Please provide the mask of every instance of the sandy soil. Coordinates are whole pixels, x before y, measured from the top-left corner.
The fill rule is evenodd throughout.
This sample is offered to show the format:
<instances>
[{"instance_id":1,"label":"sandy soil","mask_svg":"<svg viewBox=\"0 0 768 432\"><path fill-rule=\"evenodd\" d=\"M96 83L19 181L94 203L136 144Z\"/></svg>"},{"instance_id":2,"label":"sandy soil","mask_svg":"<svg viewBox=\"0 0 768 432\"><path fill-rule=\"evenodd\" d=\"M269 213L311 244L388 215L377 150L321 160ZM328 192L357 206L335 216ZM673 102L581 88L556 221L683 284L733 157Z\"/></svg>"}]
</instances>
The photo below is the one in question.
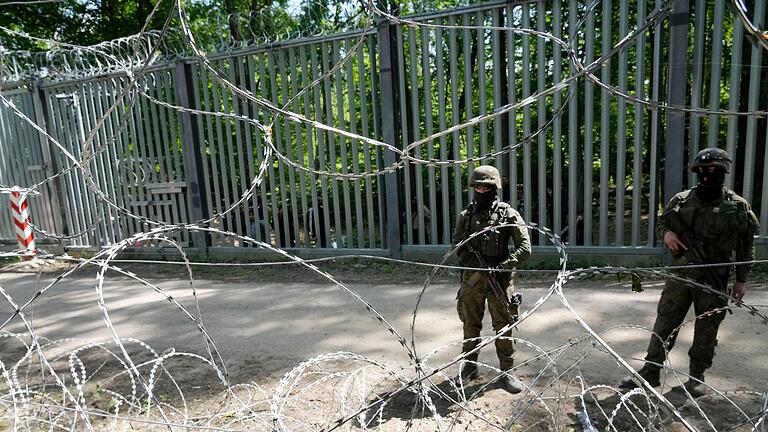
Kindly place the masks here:
<instances>
[{"instance_id":1,"label":"sandy soil","mask_svg":"<svg viewBox=\"0 0 768 432\"><path fill-rule=\"evenodd\" d=\"M200 320L222 358L213 357L230 385L229 390L204 359L211 358L200 330L187 315L163 295L137 281L109 272L103 286L104 308L100 308L95 268L55 284L24 310L35 335L57 343L45 346L44 354L69 388L78 389L78 376L83 375L83 400L96 411L115 412L113 392L142 395L141 380L133 383L120 360L126 357L111 341L115 335L123 339L126 353L148 381L154 381L155 402L172 408L166 420L182 422L206 412L207 425L216 429L255 430L329 430L340 419L348 420L341 428L383 430L494 430L509 426L510 430L589 430L588 423L603 431L612 422L616 430L686 430L681 419L697 430L752 430L768 390L767 323L739 308L724 321L714 367L708 372L707 382L722 393L691 399L680 388L679 379L670 371L660 391L665 400L644 394L621 395L611 388L628 372L577 320L574 311L608 346L633 367L640 366L653 321L662 282L647 281L641 294L613 276L567 283L564 297L548 296L550 281L523 275L518 282L526 309L538 308L515 331L519 376L530 390L513 396L498 386L497 362L492 344L481 351L480 362L486 364L479 379L460 389L453 380L458 368L452 361L460 352L460 325L455 310L456 275L445 272L425 289L426 268L369 271L360 267L330 268L344 286L337 286L302 269L288 268L254 272L218 268L195 272L194 291L179 269L148 265L131 267ZM20 305L53 280L54 271L40 276L16 271L0 273L0 286ZM21 341L7 337L0 339L0 359L8 370L28 353ZM670 359L670 366L687 373L687 350L692 340L692 325L685 326ZM20 366L21 381L41 385L39 360ZM768 289L753 285L746 299L767 314ZM3 330L30 339L21 319L15 318ZM140 365L164 353L169 355L161 368ZM96 340L106 345L84 349L75 356L63 355ZM115 418L94 421L98 428L111 429ZM15 309L5 301L0 309L3 321ZM158 418L158 411L142 410L142 416ZM151 429L157 426L134 422L132 427ZM50 391L57 392L48 373L46 382ZM493 336L487 319L483 336ZM412 360L415 355L422 362L418 371ZM201 356L176 355L169 349ZM14 413L5 411L7 426ZM126 402L122 412L134 413Z\"/></svg>"}]
</instances>

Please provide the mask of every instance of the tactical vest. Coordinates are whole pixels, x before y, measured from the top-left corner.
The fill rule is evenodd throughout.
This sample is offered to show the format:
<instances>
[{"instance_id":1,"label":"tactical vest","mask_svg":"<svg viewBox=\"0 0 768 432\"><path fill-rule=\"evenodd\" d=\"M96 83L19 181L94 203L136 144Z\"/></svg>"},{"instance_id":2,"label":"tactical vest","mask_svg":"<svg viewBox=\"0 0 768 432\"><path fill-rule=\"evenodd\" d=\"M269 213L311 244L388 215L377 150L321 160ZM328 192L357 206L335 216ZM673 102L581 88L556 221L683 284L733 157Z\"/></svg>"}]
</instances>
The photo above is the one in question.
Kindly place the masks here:
<instances>
[{"instance_id":1,"label":"tactical vest","mask_svg":"<svg viewBox=\"0 0 768 432\"><path fill-rule=\"evenodd\" d=\"M511 235L509 227L499 230L490 230L474 238L469 242L470 246L482 255L489 265L496 265L509 258L509 240ZM464 224L463 231L468 236L487 227L503 225L512 222L509 220L507 211L508 205L500 201L497 201L492 211L488 212L484 211L478 211L476 207L476 203L472 202L467 208L467 213L464 219Z\"/></svg>"},{"instance_id":2,"label":"tactical vest","mask_svg":"<svg viewBox=\"0 0 768 432\"><path fill-rule=\"evenodd\" d=\"M727 189L719 203L703 203L694 197L695 189L688 191L680 196L680 201L671 211L677 213L684 224L668 216L664 219L668 221L671 229L676 232L692 232L695 239L699 241L708 261L715 262L726 262L731 261L731 256L737 245L738 235L750 229L750 221L748 211L745 203L734 198L734 192ZM673 257L673 264L686 264L681 262L683 257Z\"/></svg>"}]
</instances>

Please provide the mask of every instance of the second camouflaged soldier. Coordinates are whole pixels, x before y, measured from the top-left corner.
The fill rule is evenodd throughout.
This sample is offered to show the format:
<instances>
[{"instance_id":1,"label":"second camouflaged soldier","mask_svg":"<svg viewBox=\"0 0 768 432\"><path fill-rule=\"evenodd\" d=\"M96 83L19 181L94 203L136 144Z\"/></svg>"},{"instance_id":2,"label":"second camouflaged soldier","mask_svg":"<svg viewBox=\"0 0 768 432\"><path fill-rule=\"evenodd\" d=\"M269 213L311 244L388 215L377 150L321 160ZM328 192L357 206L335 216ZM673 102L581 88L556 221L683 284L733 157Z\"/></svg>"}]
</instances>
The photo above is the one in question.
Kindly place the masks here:
<instances>
[{"instance_id":1,"label":"second camouflaged soldier","mask_svg":"<svg viewBox=\"0 0 768 432\"><path fill-rule=\"evenodd\" d=\"M660 386L660 367L666 359L665 340L669 351L673 347L677 335L676 330L682 323L692 303L697 317L694 326L694 338L689 353L690 378L684 385L692 396L705 395L704 372L712 365L719 327L725 316L723 308L727 306L726 288L731 270L730 262L747 262L755 259L754 236L760 225L748 202L724 186L725 175L731 170L731 159L725 150L710 148L698 152L690 169L698 176L698 186L679 193L672 198L659 219L657 232L671 252L673 266L712 264L674 271L674 275L711 286L725 295L718 295L676 280L668 279L662 292L657 309L657 315L647 353L645 366L637 372L653 387ZM730 294L740 301L745 294L747 278L751 265L744 264L735 266L735 280ZM638 384L629 376L621 380L620 389L636 388ZM716 309L722 309L714 313L702 316Z\"/></svg>"},{"instance_id":2,"label":"second camouflaged soldier","mask_svg":"<svg viewBox=\"0 0 768 432\"><path fill-rule=\"evenodd\" d=\"M475 193L474 199L467 208L459 214L452 241L454 246L485 228L510 224L519 225L490 230L472 239L456 252L461 266L488 269L514 269L518 263L528 258L531 253L531 244L527 229L520 214L508 204L497 199L497 189L501 189L501 178L497 169L491 166L484 165L477 168L473 173L470 184ZM457 297L457 309L459 317L463 324L463 353L470 352L478 346L486 303L491 315L493 329L497 332L505 326L516 321L520 296L514 293L512 273L486 270L463 270L461 284ZM513 367L514 345L506 333L504 338L497 339L495 344L501 370L506 372ZM463 384L478 376L477 360L478 352L466 356L460 371L459 379ZM520 393L524 385L508 371L502 377L501 382L509 393Z\"/></svg>"}]
</instances>

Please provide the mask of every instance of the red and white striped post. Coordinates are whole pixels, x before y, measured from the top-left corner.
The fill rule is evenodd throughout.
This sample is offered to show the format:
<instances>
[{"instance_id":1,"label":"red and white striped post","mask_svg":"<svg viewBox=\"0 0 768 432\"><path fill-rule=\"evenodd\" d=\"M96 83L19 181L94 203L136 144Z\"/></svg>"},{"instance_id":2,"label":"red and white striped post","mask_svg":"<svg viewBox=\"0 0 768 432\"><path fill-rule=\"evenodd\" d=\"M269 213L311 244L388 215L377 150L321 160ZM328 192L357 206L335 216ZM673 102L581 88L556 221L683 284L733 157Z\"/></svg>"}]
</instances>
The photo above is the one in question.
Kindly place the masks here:
<instances>
[{"instance_id":1,"label":"red and white striped post","mask_svg":"<svg viewBox=\"0 0 768 432\"><path fill-rule=\"evenodd\" d=\"M27 196L23 196L21 191L18 187L14 187L10 191L9 195L12 209L16 235L22 252L26 259L30 259L35 256L36 250L33 230L29 223L29 213L27 200Z\"/></svg>"}]
</instances>

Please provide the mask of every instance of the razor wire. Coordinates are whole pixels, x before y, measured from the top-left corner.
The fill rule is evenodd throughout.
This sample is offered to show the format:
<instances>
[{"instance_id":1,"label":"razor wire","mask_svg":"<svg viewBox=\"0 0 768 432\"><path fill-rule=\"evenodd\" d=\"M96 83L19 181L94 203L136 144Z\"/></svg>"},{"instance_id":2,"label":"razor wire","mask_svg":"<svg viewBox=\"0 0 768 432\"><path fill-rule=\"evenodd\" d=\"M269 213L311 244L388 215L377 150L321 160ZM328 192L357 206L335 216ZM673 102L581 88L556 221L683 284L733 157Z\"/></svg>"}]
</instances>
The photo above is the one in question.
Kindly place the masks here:
<instances>
[{"instance_id":1,"label":"razor wire","mask_svg":"<svg viewBox=\"0 0 768 432\"><path fill-rule=\"evenodd\" d=\"M69 162L58 174L26 189L25 195L31 195L43 184L73 170L81 172L88 187L107 206L150 227L148 231L135 234L78 263L35 292L26 302L19 302L0 286L0 291L13 312L0 325L2 346L20 345L21 357L0 361L4 387L0 392L0 418L15 429L118 429L138 425L141 429L238 430L390 430L385 420L394 404L410 403L410 416L401 429L460 430L509 430L526 422L528 430L567 430L569 414L576 410L583 429L590 430L595 417L609 430L663 430L675 422L689 430L699 429L689 419L700 416L709 428L717 429L698 399L688 395L689 404L680 407L640 378L644 386L623 394L608 384L589 384L581 368L586 359L601 354L636 376L628 361L605 340L605 335L623 327L654 334L650 329L622 324L598 333L567 300L567 283L588 276L636 273L684 282L713 295L727 297L731 309L768 326L763 306L746 303L700 283L675 276L673 268L594 267L569 271L567 248L549 228L527 223L525 228L542 234L558 252L560 266L551 286L511 324L489 337L482 337L474 352L491 347L496 340L507 337L533 353L508 372L480 363L494 378L474 390L453 379L456 368L473 352L453 355L462 340L420 355L417 349L416 318L440 268L465 269L445 264L463 244L483 231L453 247L438 264L422 264L432 268L419 293L411 315L410 340L366 299L311 260L305 260L265 242L209 226L212 221L235 210L260 186L273 157L296 170L337 179L359 179L400 171L406 163L438 167L480 162L516 150L550 128L551 120L516 143L498 151L461 160L420 159L410 153L420 145L524 107L560 91L567 91L571 83L585 78L622 100L656 109L708 115L766 117L767 111L744 112L669 106L626 93L602 81L593 73L645 31L667 19L673 0L662 2L642 24L599 58L586 65L575 52L577 26L566 41L545 32L509 27L435 25L401 18L378 9L372 1L367 3L367 23L356 43L361 44L378 19L407 26L506 31L545 39L564 50L575 73L544 91L413 142L402 148L335 127L290 110L291 102L327 78L352 57L353 50L280 107L231 81L212 64L185 17L184 2L177 0L174 10L180 26L90 47L73 47L44 54L3 53L3 76L22 77L19 63L81 76L117 70L127 73L130 83L82 142L82 157L75 156L0 93L1 103L47 138ZM271 252L285 261L256 265L300 265L353 299L392 336L409 361L395 366L352 352L321 354L290 369L274 387L231 382L226 361L206 327L189 259L172 236L182 231L228 236ZM200 116L219 116L258 127L268 147L250 186L233 205L207 219L186 224L172 224L135 214L110 198L93 179L89 164L107 145L95 148L96 136L112 110L135 103L138 97L175 111ZM206 355L167 350L160 352L140 340L120 335L104 296L107 269L132 279L170 302L200 334ZM181 35L185 49L222 85L242 100L269 113L270 121L263 123L242 114L188 109L156 99L137 84L150 67L169 51L166 43ZM53 287L86 266L97 266L96 293L104 327L110 331L110 341L47 340L37 332L27 313ZM360 174L338 173L304 166L279 151L272 138L272 129L280 117L394 153L395 164ZM161 241L177 250L186 268L195 308L190 309L157 285L116 265L118 255L132 244ZM534 340L510 336L510 332L541 315L540 308L553 297L559 300L583 330L583 334L554 349L542 347ZM725 431L741 427L764 428L768 398L764 383L756 383L754 391L713 390L718 401L735 409L740 420ZM502 418L482 406L482 394L506 373L532 376L511 414L504 409ZM174 362L188 361L209 372L221 389L213 408L193 406L184 394L192 392L190 381L174 376ZM608 411L596 401L606 392L620 395ZM665 363L665 386L685 373ZM744 13L738 16L751 35L763 35ZM760 412L746 412L741 405L756 398L762 403ZM156 389L163 384L174 391L170 401L161 397ZM5 329L20 320L25 331L17 334ZM73 238L36 227L36 231L55 238ZM56 353L57 348L74 344L76 348ZM740 0L731 1L738 10L746 10ZM598 5L595 0L588 5L586 14ZM703 316L697 316L680 326L690 325ZM121 122L115 136L127 125ZM441 403L456 408L446 411Z\"/></svg>"}]
</instances>

